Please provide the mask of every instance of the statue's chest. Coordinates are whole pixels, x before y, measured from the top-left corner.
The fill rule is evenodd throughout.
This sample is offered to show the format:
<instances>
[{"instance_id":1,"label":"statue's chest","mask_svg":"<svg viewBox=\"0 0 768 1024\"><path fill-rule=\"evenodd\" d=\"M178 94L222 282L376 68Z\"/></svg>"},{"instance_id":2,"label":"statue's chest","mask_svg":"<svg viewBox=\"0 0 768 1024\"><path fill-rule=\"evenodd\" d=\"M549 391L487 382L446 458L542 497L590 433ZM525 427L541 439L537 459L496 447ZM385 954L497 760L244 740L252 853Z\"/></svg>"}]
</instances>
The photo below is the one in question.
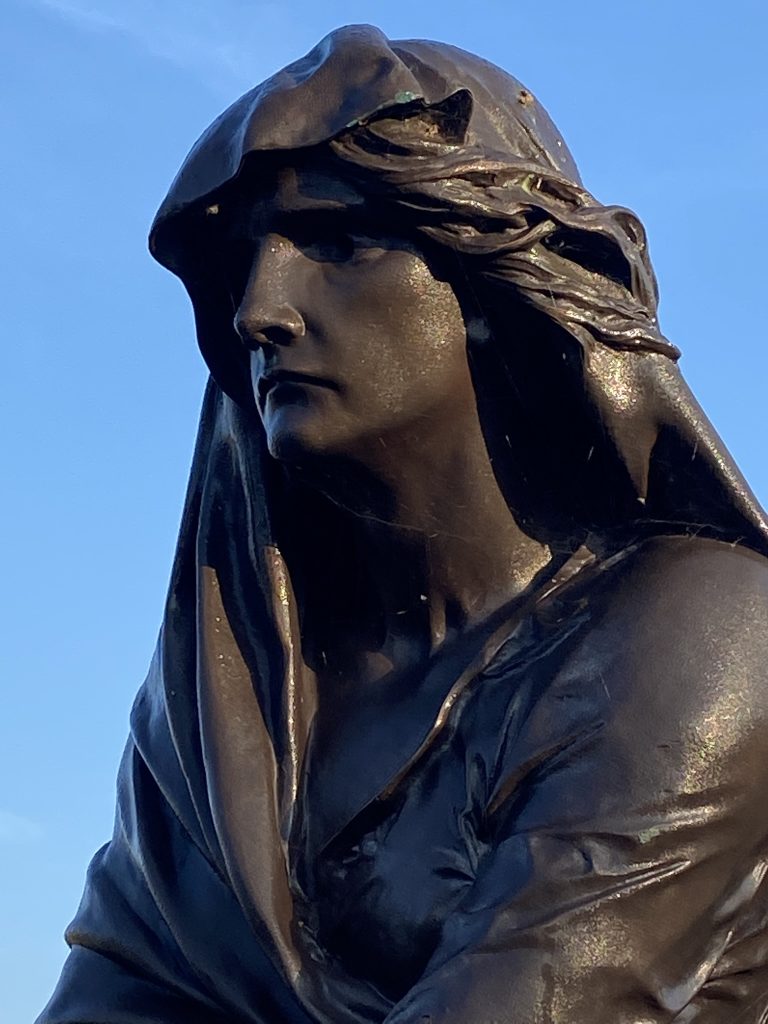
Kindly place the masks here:
<instances>
[{"instance_id":1,"label":"statue's chest","mask_svg":"<svg viewBox=\"0 0 768 1024\"><path fill-rule=\"evenodd\" d=\"M366 976L390 998L397 998L419 977L440 938L443 922L472 883L485 846L479 830L485 802L484 773L479 764L473 781L459 734L450 730L392 794L371 801L321 851L306 850L303 864L300 852L296 873L301 885L303 924L323 951L341 960L349 972ZM332 787L332 775L326 772L326 780ZM364 760L357 770L365 771Z\"/></svg>"},{"instance_id":2,"label":"statue's chest","mask_svg":"<svg viewBox=\"0 0 768 1024\"><path fill-rule=\"evenodd\" d=\"M462 904L497 839L490 809L501 785L517 793L523 804L532 749L551 747L554 734L571 724L553 696L557 714L549 712L547 694L556 681L585 621L577 616L545 630L521 629L483 671L472 677L452 704L444 691L424 689L412 702L376 706L373 702L344 718L335 741L322 759L308 757L297 824L292 840L293 877L300 921L317 955L335 957L349 973L367 978L391 999L397 1000L421 974L440 941L446 919L460 913Z\"/></svg>"}]
</instances>

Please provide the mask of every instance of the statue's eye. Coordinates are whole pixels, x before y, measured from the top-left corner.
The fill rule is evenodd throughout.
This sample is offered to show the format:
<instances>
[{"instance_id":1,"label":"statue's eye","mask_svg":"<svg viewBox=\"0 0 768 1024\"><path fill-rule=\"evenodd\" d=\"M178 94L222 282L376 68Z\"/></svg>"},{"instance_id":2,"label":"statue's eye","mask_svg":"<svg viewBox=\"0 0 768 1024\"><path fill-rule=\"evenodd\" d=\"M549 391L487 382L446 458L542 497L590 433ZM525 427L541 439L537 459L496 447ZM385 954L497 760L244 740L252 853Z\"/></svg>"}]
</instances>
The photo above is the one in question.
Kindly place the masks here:
<instances>
[{"instance_id":1,"label":"statue's eye","mask_svg":"<svg viewBox=\"0 0 768 1024\"><path fill-rule=\"evenodd\" d=\"M356 250L356 239L350 232L343 230L343 226L337 226L331 230L320 232L308 243L309 249L315 251L322 259L335 262L345 262L350 260L354 257Z\"/></svg>"},{"instance_id":2,"label":"statue's eye","mask_svg":"<svg viewBox=\"0 0 768 1024\"><path fill-rule=\"evenodd\" d=\"M336 211L330 213L311 214L298 217L292 233L295 243L301 247L305 254L319 261L345 263L356 259L371 249L375 242L370 228L356 219Z\"/></svg>"}]
</instances>

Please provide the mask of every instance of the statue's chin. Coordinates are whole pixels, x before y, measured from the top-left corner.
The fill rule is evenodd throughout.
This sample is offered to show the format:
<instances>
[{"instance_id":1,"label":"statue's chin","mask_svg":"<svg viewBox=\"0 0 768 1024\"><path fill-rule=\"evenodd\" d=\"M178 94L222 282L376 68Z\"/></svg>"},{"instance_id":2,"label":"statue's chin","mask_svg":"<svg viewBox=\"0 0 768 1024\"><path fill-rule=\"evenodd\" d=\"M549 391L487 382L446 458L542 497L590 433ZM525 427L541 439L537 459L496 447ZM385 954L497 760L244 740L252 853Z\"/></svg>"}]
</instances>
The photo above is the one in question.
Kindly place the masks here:
<instances>
[{"instance_id":1,"label":"statue's chin","mask_svg":"<svg viewBox=\"0 0 768 1024\"><path fill-rule=\"evenodd\" d=\"M273 458L284 463L297 466L314 464L320 459L347 455L344 443L316 416L309 414L301 415L305 410L297 410L288 415L282 416L266 426L267 444L268 451Z\"/></svg>"},{"instance_id":2,"label":"statue's chin","mask_svg":"<svg viewBox=\"0 0 768 1024\"><path fill-rule=\"evenodd\" d=\"M267 445L270 455L275 459L282 462L299 465L320 454L317 444L313 444L310 439L304 436L303 432L281 429L274 432L267 432Z\"/></svg>"},{"instance_id":3,"label":"statue's chin","mask_svg":"<svg viewBox=\"0 0 768 1024\"><path fill-rule=\"evenodd\" d=\"M273 458L293 465L314 464L318 459L347 460L367 462L366 454L370 446L366 424L338 407L331 392L329 402L325 395L312 395L311 400L269 405L263 418L268 450Z\"/></svg>"},{"instance_id":4,"label":"statue's chin","mask_svg":"<svg viewBox=\"0 0 768 1024\"><path fill-rule=\"evenodd\" d=\"M281 461L292 462L299 461L312 454L319 454L323 447L323 436L325 432L324 416L321 411L299 388L291 394L291 400L278 402L269 399L262 418L267 438L268 450L273 457Z\"/></svg>"}]
</instances>

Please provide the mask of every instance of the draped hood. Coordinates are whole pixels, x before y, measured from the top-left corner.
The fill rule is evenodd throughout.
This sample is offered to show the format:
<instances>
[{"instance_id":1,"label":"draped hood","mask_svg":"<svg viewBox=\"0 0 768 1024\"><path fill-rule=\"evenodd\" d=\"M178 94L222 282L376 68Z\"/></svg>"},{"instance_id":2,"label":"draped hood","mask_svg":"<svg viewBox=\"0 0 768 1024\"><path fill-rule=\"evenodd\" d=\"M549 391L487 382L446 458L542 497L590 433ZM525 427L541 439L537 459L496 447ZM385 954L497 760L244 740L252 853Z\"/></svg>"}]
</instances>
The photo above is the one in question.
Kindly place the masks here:
<instances>
[{"instance_id":1,"label":"draped hood","mask_svg":"<svg viewBox=\"0 0 768 1024\"><path fill-rule=\"evenodd\" d=\"M119 1016L98 1016L107 1024L152 1019L158 988L171 986L168 1019L182 1019L187 997L243 1020L334 1023L383 1020L389 1008L372 986L317 965L296 935L297 891L291 865L290 834L296 823L302 763L317 699L313 675L304 663L296 599L282 544L275 472L267 454L227 308L217 301L215 255L206 246L211 222L245 173L258 175L261 161L333 144L337 155L382 183L387 201L418 211L451 208L432 229L432 240L478 262L502 253L492 268L579 353L575 402L591 424L574 442L561 422L563 486L584 513L585 529L599 527L606 472L619 479L609 525L669 533L700 532L767 551L768 525L752 493L679 374L676 349L660 332L656 318L656 288L641 225L627 210L602 206L583 187L575 163L553 123L534 96L509 74L456 47L421 40L391 41L375 28L354 25L331 33L307 54L241 97L204 132L186 159L154 221L150 241L152 254L185 282L195 308L198 340L211 372L158 649L134 708L131 735L120 776L115 838L94 860L82 906L68 935L74 949L62 985L42 1021L95 1020L87 993L102 985L120 992L125 964L140 974ZM397 765L359 781L359 810L376 797L439 730L445 691L410 722ZM442 135L438 156L407 151L404 164L391 168L381 156L403 120L428 110L439 113ZM546 433L563 413L543 382L530 414ZM478 211L496 226L481 233L472 227ZM204 942L207 922L217 920L217 942ZM368 148L356 149L356 132L367 133ZM445 200L445 182L453 182L452 205ZM68 984L82 970L88 985ZM602 462L589 447L609 450Z\"/></svg>"}]
</instances>

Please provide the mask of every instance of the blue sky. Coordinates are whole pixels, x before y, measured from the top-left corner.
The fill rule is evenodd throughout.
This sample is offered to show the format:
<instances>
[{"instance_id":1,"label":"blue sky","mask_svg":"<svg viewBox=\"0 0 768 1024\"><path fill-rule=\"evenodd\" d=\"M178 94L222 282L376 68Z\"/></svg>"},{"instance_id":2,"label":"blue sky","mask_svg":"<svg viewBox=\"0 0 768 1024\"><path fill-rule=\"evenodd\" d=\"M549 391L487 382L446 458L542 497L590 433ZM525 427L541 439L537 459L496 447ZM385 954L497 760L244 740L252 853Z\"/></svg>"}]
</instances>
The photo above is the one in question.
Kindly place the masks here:
<instances>
[{"instance_id":1,"label":"blue sky","mask_svg":"<svg viewBox=\"0 0 768 1024\"><path fill-rule=\"evenodd\" d=\"M129 707L151 656L164 598L205 375L183 289L147 255L145 237L152 216L188 147L213 117L238 94L309 49L329 29L348 22L371 21L393 37L431 37L462 45L509 69L540 97L565 135L589 188L602 200L633 207L646 224L662 294L662 326L683 351L683 370L762 501L768 500L765 240L768 236L768 80L762 0L661 0L519 3L512 0L477 0L471 5L393 0L247 2L235 0L6 0L0 19L4 265L0 280L5 362L1 457L7 497L0 511L6 571L0 595L2 715L0 722L0 947L2 1024L31 1020L48 998L66 951L60 934L77 906L88 858L111 833L115 773L127 729Z\"/></svg>"}]
</instances>

